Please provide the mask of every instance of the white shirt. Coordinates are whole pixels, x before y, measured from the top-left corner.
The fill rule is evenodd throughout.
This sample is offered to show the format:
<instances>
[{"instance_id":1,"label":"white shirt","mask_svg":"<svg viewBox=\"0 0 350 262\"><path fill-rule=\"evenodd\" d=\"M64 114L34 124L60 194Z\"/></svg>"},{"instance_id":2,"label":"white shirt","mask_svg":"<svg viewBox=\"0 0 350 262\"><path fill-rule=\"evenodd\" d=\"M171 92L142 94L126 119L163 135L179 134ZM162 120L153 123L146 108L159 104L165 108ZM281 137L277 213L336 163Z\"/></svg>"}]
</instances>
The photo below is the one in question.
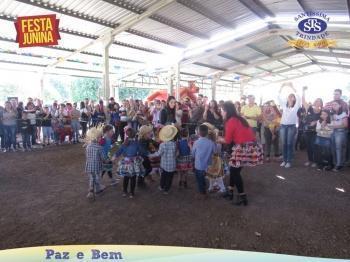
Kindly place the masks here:
<instances>
[{"instance_id":1,"label":"white shirt","mask_svg":"<svg viewBox=\"0 0 350 262\"><path fill-rule=\"evenodd\" d=\"M300 97L297 95L295 95L296 99L296 103L295 103L294 107L287 107L287 101L286 99L282 99L280 96L278 97L280 105L283 111L281 120L281 124L284 125L297 125L298 123L298 119L297 112L301 105L300 102Z\"/></svg>"},{"instance_id":2,"label":"white shirt","mask_svg":"<svg viewBox=\"0 0 350 262\"><path fill-rule=\"evenodd\" d=\"M332 125L335 129L339 126L343 124L342 123L343 119L347 117L347 114L344 112L338 115L336 114L333 115L332 123Z\"/></svg>"}]
</instances>

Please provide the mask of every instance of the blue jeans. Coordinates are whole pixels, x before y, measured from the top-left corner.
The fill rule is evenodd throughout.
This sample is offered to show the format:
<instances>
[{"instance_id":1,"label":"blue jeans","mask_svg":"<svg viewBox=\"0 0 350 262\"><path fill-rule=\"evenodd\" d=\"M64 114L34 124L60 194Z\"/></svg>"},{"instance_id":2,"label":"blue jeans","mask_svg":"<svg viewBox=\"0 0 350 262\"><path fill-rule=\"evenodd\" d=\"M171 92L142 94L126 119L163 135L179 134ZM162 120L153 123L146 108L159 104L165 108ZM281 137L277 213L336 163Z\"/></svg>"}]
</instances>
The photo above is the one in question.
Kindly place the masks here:
<instances>
[{"instance_id":1,"label":"blue jeans","mask_svg":"<svg viewBox=\"0 0 350 262\"><path fill-rule=\"evenodd\" d=\"M296 125L281 125L280 132L281 139L282 143L283 159L284 162L289 163L292 161L293 157L295 140L296 133L297 129L296 130Z\"/></svg>"},{"instance_id":2,"label":"blue jeans","mask_svg":"<svg viewBox=\"0 0 350 262\"><path fill-rule=\"evenodd\" d=\"M31 148L30 135L31 134L27 131L23 131L21 134L22 136L22 140L23 148L26 149Z\"/></svg>"},{"instance_id":3,"label":"blue jeans","mask_svg":"<svg viewBox=\"0 0 350 262\"><path fill-rule=\"evenodd\" d=\"M74 142L78 142L79 141L79 137L80 123L78 120L72 120L71 125L73 133L73 140Z\"/></svg>"},{"instance_id":4,"label":"blue jeans","mask_svg":"<svg viewBox=\"0 0 350 262\"><path fill-rule=\"evenodd\" d=\"M16 148L16 133L17 127L16 125L12 125L10 126L4 125L3 128L4 128L5 146L6 149L10 149L12 145L15 150Z\"/></svg>"},{"instance_id":5,"label":"blue jeans","mask_svg":"<svg viewBox=\"0 0 350 262\"><path fill-rule=\"evenodd\" d=\"M5 147L5 138L3 125L0 123L0 138L1 142L0 146L1 144L1 149L4 149Z\"/></svg>"},{"instance_id":6,"label":"blue jeans","mask_svg":"<svg viewBox=\"0 0 350 262\"><path fill-rule=\"evenodd\" d=\"M50 126L44 126L42 127L43 137L44 139L48 139L48 142L49 140L52 136L52 127Z\"/></svg>"},{"instance_id":7,"label":"blue jeans","mask_svg":"<svg viewBox=\"0 0 350 262\"><path fill-rule=\"evenodd\" d=\"M201 194L205 194L206 192L206 187L205 174L206 172L202 170L199 170L195 169L195 173L198 189L198 190Z\"/></svg>"},{"instance_id":8,"label":"blue jeans","mask_svg":"<svg viewBox=\"0 0 350 262\"><path fill-rule=\"evenodd\" d=\"M322 168L326 166L331 166L332 164L331 144L331 139L318 136L316 136L314 147L315 148L314 155L315 159L314 157L315 162L318 164L318 167Z\"/></svg>"},{"instance_id":9,"label":"blue jeans","mask_svg":"<svg viewBox=\"0 0 350 262\"><path fill-rule=\"evenodd\" d=\"M334 129L333 133L331 137L331 142L333 161L335 166L338 167L343 167L345 164L346 157L347 137L347 129Z\"/></svg>"}]
</instances>

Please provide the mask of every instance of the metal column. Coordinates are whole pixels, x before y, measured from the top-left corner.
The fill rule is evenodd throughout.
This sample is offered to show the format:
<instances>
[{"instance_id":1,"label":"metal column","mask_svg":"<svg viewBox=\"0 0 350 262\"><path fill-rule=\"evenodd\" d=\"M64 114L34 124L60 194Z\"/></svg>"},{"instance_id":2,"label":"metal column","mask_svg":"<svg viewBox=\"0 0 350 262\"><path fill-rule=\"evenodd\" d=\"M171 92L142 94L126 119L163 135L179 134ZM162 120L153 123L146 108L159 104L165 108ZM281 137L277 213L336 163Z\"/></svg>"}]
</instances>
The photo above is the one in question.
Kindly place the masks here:
<instances>
[{"instance_id":1,"label":"metal column","mask_svg":"<svg viewBox=\"0 0 350 262\"><path fill-rule=\"evenodd\" d=\"M113 37L110 35L109 34L102 42L104 51L103 49L103 97L107 102L111 96L114 97L115 95L114 89L110 84L110 78L109 71L110 73L109 60L109 49L113 41Z\"/></svg>"},{"instance_id":2,"label":"metal column","mask_svg":"<svg viewBox=\"0 0 350 262\"><path fill-rule=\"evenodd\" d=\"M176 100L179 101L180 101L180 63L177 63L175 69L176 83L175 81L176 87Z\"/></svg>"},{"instance_id":3,"label":"metal column","mask_svg":"<svg viewBox=\"0 0 350 262\"><path fill-rule=\"evenodd\" d=\"M211 86L212 100L215 100L216 98L216 86L217 82L220 78L220 76L214 76L211 81Z\"/></svg>"}]
</instances>

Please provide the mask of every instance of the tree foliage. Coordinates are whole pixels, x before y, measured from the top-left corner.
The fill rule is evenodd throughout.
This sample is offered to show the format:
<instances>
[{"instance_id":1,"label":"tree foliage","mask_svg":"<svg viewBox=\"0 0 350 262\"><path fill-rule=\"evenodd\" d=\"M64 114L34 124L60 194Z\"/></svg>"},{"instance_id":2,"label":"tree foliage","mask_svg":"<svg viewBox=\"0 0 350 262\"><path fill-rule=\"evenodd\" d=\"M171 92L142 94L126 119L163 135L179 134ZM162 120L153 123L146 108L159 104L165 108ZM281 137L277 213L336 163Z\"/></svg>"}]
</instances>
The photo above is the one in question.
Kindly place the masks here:
<instances>
[{"instance_id":1,"label":"tree foliage","mask_svg":"<svg viewBox=\"0 0 350 262\"><path fill-rule=\"evenodd\" d=\"M120 100L132 98L135 99L140 99L144 100L148 95L154 91L155 90L147 89L138 88L128 87L123 87L119 89L119 98Z\"/></svg>"},{"instance_id":2,"label":"tree foliage","mask_svg":"<svg viewBox=\"0 0 350 262\"><path fill-rule=\"evenodd\" d=\"M14 97L18 95L18 93L19 87L16 85L8 83L4 83L0 84L0 101L7 101L7 98L10 97Z\"/></svg>"},{"instance_id":3,"label":"tree foliage","mask_svg":"<svg viewBox=\"0 0 350 262\"><path fill-rule=\"evenodd\" d=\"M101 79L91 78L78 78L74 79L71 85L71 90L72 98L73 102L78 102L82 101L86 98L88 98L94 100L98 100L99 94L99 90L101 89L102 83Z\"/></svg>"}]
</instances>

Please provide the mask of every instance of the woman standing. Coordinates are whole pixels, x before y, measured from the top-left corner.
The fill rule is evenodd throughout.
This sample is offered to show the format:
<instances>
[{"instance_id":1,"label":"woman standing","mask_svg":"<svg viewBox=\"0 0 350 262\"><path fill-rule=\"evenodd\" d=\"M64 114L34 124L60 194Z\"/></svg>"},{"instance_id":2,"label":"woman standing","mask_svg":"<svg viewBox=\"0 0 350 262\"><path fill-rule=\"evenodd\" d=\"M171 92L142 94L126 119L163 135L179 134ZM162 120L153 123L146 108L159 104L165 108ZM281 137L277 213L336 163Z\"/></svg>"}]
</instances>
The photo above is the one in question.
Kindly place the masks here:
<instances>
[{"instance_id":1,"label":"woman standing","mask_svg":"<svg viewBox=\"0 0 350 262\"><path fill-rule=\"evenodd\" d=\"M87 108L85 104L85 102L81 101L80 104L80 122L82 129L82 138L85 139L87 131L87 126L89 121L90 115L90 113Z\"/></svg>"},{"instance_id":2,"label":"woman standing","mask_svg":"<svg viewBox=\"0 0 350 262\"><path fill-rule=\"evenodd\" d=\"M222 117L219 110L217 102L215 100L211 100L209 104L205 106L205 109L203 115L203 120L215 126L216 128L221 129L222 129Z\"/></svg>"},{"instance_id":3,"label":"woman standing","mask_svg":"<svg viewBox=\"0 0 350 262\"><path fill-rule=\"evenodd\" d=\"M169 96L167 100L167 102L165 108L162 109L160 113L160 124L164 126L167 125L176 123L176 100L174 96Z\"/></svg>"},{"instance_id":4,"label":"woman standing","mask_svg":"<svg viewBox=\"0 0 350 262\"><path fill-rule=\"evenodd\" d=\"M279 156L279 134L278 130L280 125L281 115L277 107L274 103L273 101L270 101L265 103L262 110L262 116L264 132L265 143L266 155L266 161L270 161L271 151L273 146L274 156L276 160Z\"/></svg>"},{"instance_id":5,"label":"woman standing","mask_svg":"<svg viewBox=\"0 0 350 262\"><path fill-rule=\"evenodd\" d=\"M298 121L298 117L297 114L300 107L300 99L298 95L296 95L296 91L292 84L283 84L279 91L279 99L280 105L283 111L282 115L280 133L282 142L283 160L280 166L286 168L290 168L293 157L294 146L296 133L297 129L296 130L296 125ZM287 100L281 98L281 92L286 86L290 86L294 93L289 94Z\"/></svg>"},{"instance_id":6,"label":"woman standing","mask_svg":"<svg viewBox=\"0 0 350 262\"><path fill-rule=\"evenodd\" d=\"M16 134L17 124L16 126L17 121L16 116L17 118L17 111L14 109L9 101L5 102L5 107L3 113L3 126L5 141L5 148L4 152L9 151L11 148L15 153L16 149Z\"/></svg>"},{"instance_id":7,"label":"woman standing","mask_svg":"<svg viewBox=\"0 0 350 262\"><path fill-rule=\"evenodd\" d=\"M183 113L182 106L180 102L176 102L176 117L175 115L177 125L180 127L182 126L182 119Z\"/></svg>"},{"instance_id":8,"label":"woman standing","mask_svg":"<svg viewBox=\"0 0 350 262\"><path fill-rule=\"evenodd\" d=\"M233 188L236 187L239 195L236 204L239 205L247 205L248 203L247 197L244 188L243 181L241 175L241 171L244 166L255 166L263 163L263 150L261 145L256 142L256 137L247 121L237 113L235 105L231 102L228 101L223 104L222 112L222 116L224 120L224 137L218 137L218 143L226 144L228 148L232 148L231 156L229 160L230 170L230 183L228 195L229 199L233 199Z\"/></svg>"},{"instance_id":9,"label":"woman standing","mask_svg":"<svg viewBox=\"0 0 350 262\"><path fill-rule=\"evenodd\" d=\"M340 102L334 101L332 104L332 108L333 114L331 124L330 126L333 128L333 133L331 137L331 144L332 150L333 160L335 167L333 171L337 172L341 170L345 165L346 153L347 139L348 123L347 114L343 110Z\"/></svg>"},{"instance_id":10,"label":"woman standing","mask_svg":"<svg viewBox=\"0 0 350 262\"><path fill-rule=\"evenodd\" d=\"M308 87L303 87L303 93L302 100L306 113L304 125L304 132L303 132L306 145L306 146L308 161L303 165L308 166L316 167L315 150L316 128L317 122L320 118L323 105L323 102L321 98L317 98L313 104L312 106L308 103L306 101L305 96L305 92L307 88Z\"/></svg>"}]
</instances>

